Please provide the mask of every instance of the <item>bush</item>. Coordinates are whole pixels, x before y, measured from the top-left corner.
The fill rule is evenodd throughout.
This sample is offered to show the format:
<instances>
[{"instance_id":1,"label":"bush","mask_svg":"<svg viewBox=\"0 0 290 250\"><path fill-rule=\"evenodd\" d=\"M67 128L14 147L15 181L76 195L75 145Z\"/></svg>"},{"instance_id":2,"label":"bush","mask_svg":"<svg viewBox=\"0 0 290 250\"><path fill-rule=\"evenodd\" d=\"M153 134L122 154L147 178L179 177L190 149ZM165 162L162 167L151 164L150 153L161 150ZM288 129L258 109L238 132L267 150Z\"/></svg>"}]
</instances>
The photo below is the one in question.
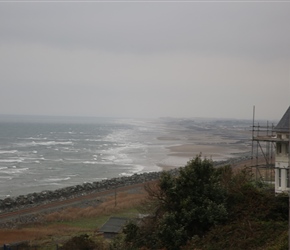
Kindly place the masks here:
<instances>
[{"instance_id":1,"label":"bush","mask_svg":"<svg viewBox=\"0 0 290 250\"><path fill-rule=\"evenodd\" d=\"M76 236L67 241L62 247L59 248L62 250L73 250L71 249L78 250L92 250L96 249L97 246L95 242L91 240L87 234L83 234L85 235Z\"/></svg>"},{"instance_id":2,"label":"bush","mask_svg":"<svg viewBox=\"0 0 290 250\"><path fill-rule=\"evenodd\" d=\"M214 168L212 160L202 159L199 156L189 162L185 167L180 169L178 177L173 176L168 173L164 172L161 177L157 190L147 188L149 195L154 206L153 214L145 220L141 227L133 226L127 230L127 242L136 247L145 246L152 249L164 248L169 249L178 249L195 235L202 235L213 226L225 222L227 218L226 201L226 189L220 185L221 172Z\"/></svg>"}]
</instances>

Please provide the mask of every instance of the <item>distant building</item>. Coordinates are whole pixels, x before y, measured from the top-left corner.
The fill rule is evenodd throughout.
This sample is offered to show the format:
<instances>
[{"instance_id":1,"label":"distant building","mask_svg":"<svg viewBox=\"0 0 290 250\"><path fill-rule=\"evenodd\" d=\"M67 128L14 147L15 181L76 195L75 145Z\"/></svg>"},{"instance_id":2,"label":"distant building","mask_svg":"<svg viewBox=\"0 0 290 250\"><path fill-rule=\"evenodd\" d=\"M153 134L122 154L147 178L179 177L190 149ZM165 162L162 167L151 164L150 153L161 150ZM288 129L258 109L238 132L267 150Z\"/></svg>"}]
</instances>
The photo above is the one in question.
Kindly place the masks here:
<instances>
[{"instance_id":1,"label":"distant building","mask_svg":"<svg viewBox=\"0 0 290 250\"><path fill-rule=\"evenodd\" d=\"M276 142L275 165L275 192L278 193L284 192L290 190L290 186L289 159L289 130L290 110L290 105L288 109L281 119L273 131L276 133L276 138L277 138Z\"/></svg>"}]
</instances>

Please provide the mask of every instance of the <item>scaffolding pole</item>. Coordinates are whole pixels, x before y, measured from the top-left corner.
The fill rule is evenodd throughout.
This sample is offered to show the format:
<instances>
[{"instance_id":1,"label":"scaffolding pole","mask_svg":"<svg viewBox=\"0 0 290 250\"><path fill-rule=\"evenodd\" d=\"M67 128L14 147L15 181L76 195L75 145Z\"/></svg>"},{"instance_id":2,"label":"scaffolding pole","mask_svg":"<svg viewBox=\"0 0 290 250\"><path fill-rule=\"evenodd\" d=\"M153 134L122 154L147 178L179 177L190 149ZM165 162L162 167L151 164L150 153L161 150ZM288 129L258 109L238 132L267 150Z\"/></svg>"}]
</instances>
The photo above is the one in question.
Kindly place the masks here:
<instances>
[{"instance_id":1,"label":"scaffolding pole","mask_svg":"<svg viewBox=\"0 0 290 250\"><path fill-rule=\"evenodd\" d=\"M273 130L275 125L270 126L268 120L266 125L262 125L258 122L256 125L255 120L255 106L253 106L253 113L252 134L251 167L252 174L256 175L255 176L255 180L266 181L270 183L274 181L273 176L273 172L275 168L273 161L273 157L274 155L273 151L275 150L275 143L281 140L274 136ZM253 172L253 168L256 170ZM261 161L262 158L262 163Z\"/></svg>"}]
</instances>

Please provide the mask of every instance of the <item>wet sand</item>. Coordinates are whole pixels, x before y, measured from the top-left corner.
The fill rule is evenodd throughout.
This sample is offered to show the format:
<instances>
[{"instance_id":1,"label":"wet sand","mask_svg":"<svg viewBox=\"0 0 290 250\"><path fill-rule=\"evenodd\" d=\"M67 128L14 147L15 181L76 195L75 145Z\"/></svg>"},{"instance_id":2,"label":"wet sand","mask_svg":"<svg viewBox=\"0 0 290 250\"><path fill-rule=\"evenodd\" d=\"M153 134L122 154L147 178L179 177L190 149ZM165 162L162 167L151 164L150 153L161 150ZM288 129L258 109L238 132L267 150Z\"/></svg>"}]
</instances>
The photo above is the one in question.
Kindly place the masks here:
<instances>
[{"instance_id":1,"label":"wet sand","mask_svg":"<svg viewBox=\"0 0 290 250\"><path fill-rule=\"evenodd\" d=\"M168 150L167 157L157 165L164 170L167 170L178 167L183 167L190 160L194 158L198 155L200 155L204 158L211 159L214 161L223 161L241 156L241 155L251 151L251 141L250 132L246 129L237 129L234 127L226 127L222 128L216 127L214 123L209 123L212 127L209 129L205 129L195 128L180 130L176 130L166 136L164 135L157 138L159 140L169 145L165 148Z\"/></svg>"}]
</instances>

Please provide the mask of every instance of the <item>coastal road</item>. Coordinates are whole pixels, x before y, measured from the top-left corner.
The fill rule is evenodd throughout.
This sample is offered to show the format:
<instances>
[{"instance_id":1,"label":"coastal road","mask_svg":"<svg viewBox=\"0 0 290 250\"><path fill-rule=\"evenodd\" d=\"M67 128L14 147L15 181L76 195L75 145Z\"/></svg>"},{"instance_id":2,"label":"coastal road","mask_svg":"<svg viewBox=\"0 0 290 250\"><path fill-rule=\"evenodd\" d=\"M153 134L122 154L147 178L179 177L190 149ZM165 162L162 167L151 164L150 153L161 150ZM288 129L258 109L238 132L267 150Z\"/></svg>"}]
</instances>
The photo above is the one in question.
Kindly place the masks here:
<instances>
[{"instance_id":1,"label":"coastal road","mask_svg":"<svg viewBox=\"0 0 290 250\"><path fill-rule=\"evenodd\" d=\"M90 204L90 201L98 202L101 203L104 198L108 196L114 196L117 191L117 193L122 192L140 192L144 191L144 185L156 182L157 180L153 181L125 186L111 189L103 191L95 192L80 196L75 197L70 199L66 199L61 201L54 201L46 204L42 204L35 206L21 209L9 212L0 213L0 227L4 227L11 226L11 224L25 224L25 220L22 219L28 216L32 217L44 213L52 212L68 207L76 206L81 205L86 205L86 203ZM238 169L251 166L253 164L253 160L246 159L245 160L232 164L233 169ZM260 163L262 163L262 159L260 159Z\"/></svg>"},{"instance_id":2,"label":"coastal road","mask_svg":"<svg viewBox=\"0 0 290 250\"><path fill-rule=\"evenodd\" d=\"M21 224L22 218L39 214L51 212L59 210L64 208L73 206L82 205L90 202L91 201L98 201L101 203L102 199L108 196L113 196L117 193L122 192L140 192L144 191L144 185L156 182L156 181L147 182L136 184L115 188L108 190L96 192L68 199L60 201L56 201L49 203L45 204L41 204L33 207L25 208L9 212L0 213L0 227L5 227L9 226L9 222L13 222L16 224Z\"/></svg>"}]
</instances>

